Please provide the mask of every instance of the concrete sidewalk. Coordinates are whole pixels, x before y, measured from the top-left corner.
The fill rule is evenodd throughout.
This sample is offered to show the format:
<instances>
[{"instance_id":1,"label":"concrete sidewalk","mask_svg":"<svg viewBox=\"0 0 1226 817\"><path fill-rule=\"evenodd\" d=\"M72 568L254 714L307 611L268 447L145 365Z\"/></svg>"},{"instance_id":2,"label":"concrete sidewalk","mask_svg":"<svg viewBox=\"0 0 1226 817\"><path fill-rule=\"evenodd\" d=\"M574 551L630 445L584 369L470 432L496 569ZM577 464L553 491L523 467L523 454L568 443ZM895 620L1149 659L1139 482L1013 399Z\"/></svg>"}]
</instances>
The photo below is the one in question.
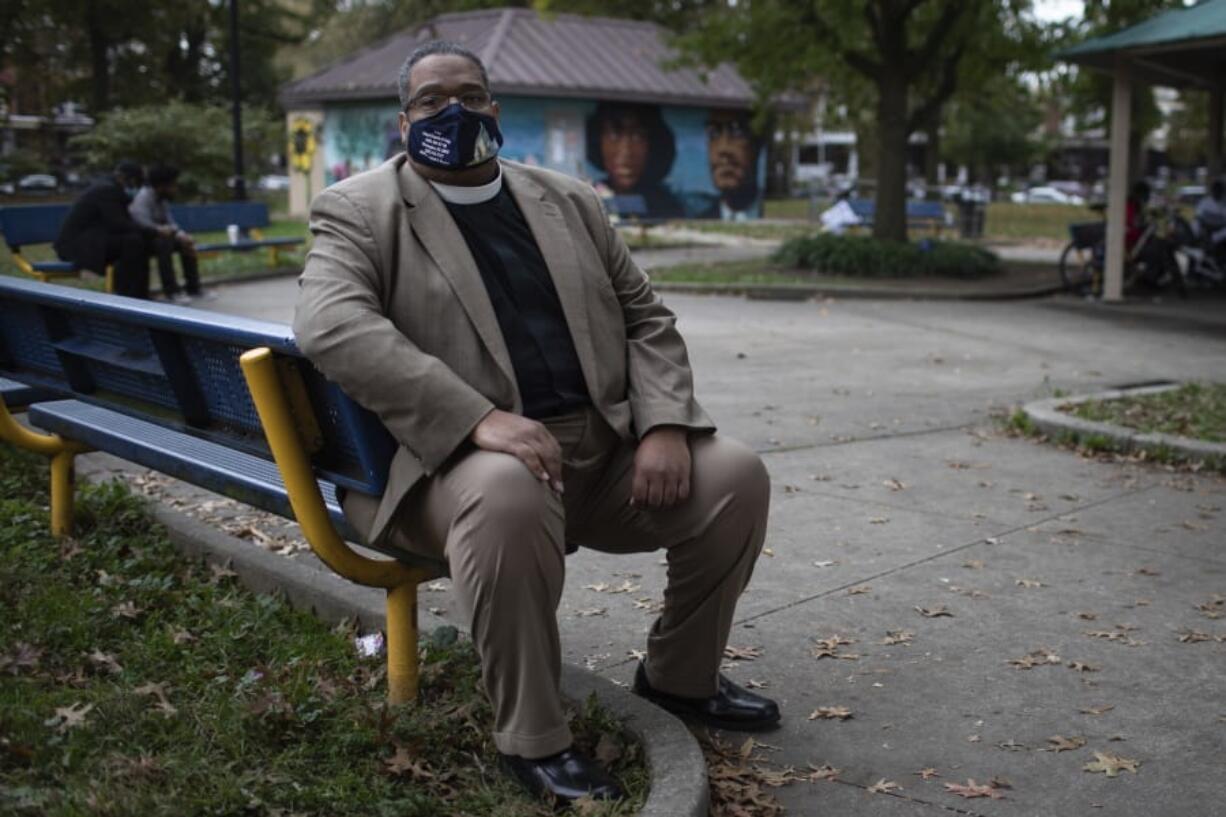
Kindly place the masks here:
<instances>
[{"instance_id":1,"label":"concrete sidewalk","mask_svg":"<svg viewBox=\"0 0 1226 817\"><path fill-rule=\"evenodd\" d=\"M841 770L838 782L797 782L774 791L793 815L1119 815L1216 814L1226 760L1226 480L1214 475L1175 473L1145 465L1084 460L1067 451L997 433L990 414L1061 389L1076 393L1140 382L1223 376L1226 332L1186 331L1177 320L1146 321L1144 304L1125 312L1056 300L1005 303L905 302L774 303L669 294L691 351L700 399L725 432L762 452L775 484L768 548L741 603L731 642L745 658L728 663L732 678L759 683L785 706L785 724L758 749L772 768L831 765ZM618 557L583 551L568 560L569 576L559 615L566 661L594 669L619 684L628 682L665 582L658 554ZM285 322L292 312L294 280L280 279L221 289L213 308ZM422 626L458 622L445 584L422 595ZM961 799L941 784L1006 780L1005 799ZM1138 761L1138 771L1112 778L1083 770L1097 751ZM818 707L848 707L849 720L807 720ZM1068 751L1044 751L1054 735L1071 739ZM902 786L889 795L867 791L881 779ZM819 639L834 656L816 657Z\"/></svg>"}]
</instances>

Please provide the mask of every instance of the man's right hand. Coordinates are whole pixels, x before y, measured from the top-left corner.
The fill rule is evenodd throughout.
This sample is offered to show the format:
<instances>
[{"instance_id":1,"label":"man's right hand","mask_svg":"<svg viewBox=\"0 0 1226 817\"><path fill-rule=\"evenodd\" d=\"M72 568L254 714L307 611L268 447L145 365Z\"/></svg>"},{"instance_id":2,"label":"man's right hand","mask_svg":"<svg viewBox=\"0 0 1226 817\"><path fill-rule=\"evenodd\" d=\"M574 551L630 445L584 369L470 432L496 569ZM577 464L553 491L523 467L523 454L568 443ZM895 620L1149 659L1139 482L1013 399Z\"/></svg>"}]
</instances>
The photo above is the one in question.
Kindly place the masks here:
<instances>
[{"instance_id":1,"label":"man's right hand","mask_svg":"<svg viewBox=\"0 0 1226 817\"><path fill-rule=\"evenodd\" d=\"M483 418L470 434L470 438L478 448L510 454L520 459L537 478L548 483L559 494L563 493L562 474L562 455L561 448L554 436L539 422L515 414L494 409Z\"/></svg>"}]
</instances>

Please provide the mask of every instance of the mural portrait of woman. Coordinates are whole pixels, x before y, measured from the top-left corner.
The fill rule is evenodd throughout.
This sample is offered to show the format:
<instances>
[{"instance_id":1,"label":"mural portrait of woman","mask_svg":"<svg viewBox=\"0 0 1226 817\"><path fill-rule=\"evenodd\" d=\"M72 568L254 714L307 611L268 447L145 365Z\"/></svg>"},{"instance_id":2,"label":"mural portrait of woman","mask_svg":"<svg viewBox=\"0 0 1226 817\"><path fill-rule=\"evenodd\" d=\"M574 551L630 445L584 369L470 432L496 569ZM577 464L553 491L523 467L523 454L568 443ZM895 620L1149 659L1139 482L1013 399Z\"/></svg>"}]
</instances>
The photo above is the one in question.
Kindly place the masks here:
<instances>
[{"instance_id":1,"label":"mural portrait of woman","mask_svg":"<svg viewBox=\"0 0 1226 817\"><path fill-rule=\"evenodd\" d=\"M619 196L642 196L649 216L666 218L684 215L682 204L662 182L672 167L676 154L674 133L664 121L658 105L600 102L588 118L586 124L586 152L588 162L607 176L601 182Z\"/></svg>"}]
</instances>

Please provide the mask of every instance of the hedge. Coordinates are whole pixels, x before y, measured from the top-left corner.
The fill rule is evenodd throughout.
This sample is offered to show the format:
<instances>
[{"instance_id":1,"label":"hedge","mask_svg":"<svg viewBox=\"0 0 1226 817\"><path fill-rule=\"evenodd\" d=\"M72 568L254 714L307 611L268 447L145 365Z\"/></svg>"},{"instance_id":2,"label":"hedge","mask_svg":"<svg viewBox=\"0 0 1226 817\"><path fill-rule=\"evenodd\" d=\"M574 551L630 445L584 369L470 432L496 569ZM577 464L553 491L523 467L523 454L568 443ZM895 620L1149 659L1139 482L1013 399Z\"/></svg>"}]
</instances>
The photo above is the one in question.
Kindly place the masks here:
<instances>
[{"instance_id":1,"label":"hedge","mask_svg":"<svg viewBox=\"0 0 1226 817\"><path fill-rule=\"evenodd\" d=\"M968 279L986 277L1000 272L1000 260L995 254L976 246L925 239L915 243L906 243L883 241L866 236L841 236L822 234L786 240L771 259L780 265L840 276L874 278L946 277Z\"/></svg>"}]
</instances>

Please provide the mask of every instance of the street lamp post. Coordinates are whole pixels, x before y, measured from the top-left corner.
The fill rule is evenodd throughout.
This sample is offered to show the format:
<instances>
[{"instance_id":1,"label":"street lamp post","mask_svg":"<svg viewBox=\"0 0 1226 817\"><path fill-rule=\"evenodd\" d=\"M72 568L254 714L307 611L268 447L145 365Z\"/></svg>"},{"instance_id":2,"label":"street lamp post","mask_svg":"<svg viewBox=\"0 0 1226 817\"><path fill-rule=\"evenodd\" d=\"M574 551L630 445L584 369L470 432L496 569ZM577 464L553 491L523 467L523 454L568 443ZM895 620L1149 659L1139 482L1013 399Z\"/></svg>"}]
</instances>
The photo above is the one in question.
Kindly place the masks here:
<instances>
[{"instance_id":1,"label":"street lamp post","mask_svg":"<svg viewBox=\"0 0 1226 817\"><path fill-rule=\"evenodd\" d=\"M234 163L233 196L235 200L246 200L246 190L244 178L242 130L240 67L238 16L238 0L230 0L229 7L230 42L230 72L232 96L233 158Z\"/></svg>"}]
</instances>

